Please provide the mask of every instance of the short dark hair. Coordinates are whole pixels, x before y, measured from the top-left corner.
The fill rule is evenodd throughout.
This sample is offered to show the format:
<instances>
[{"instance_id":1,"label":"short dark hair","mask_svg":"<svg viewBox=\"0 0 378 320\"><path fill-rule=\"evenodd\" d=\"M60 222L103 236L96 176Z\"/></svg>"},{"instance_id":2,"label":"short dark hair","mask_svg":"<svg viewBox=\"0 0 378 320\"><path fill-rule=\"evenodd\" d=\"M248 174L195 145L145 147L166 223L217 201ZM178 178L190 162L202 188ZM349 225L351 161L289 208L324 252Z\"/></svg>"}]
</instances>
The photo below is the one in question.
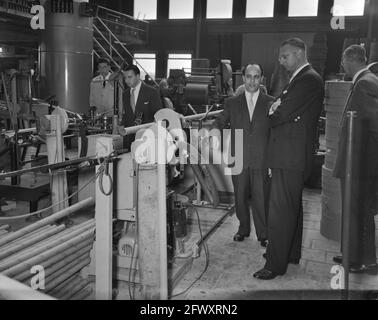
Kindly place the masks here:
<instances>
[{"instance_id":1,"label":"short dark hair","mask_svg":"<svg viewBox=\"0 0 378 320\"><path fill-rule=\"evenodd\" d=\"M357 44L349 46L345 51L344 50L343 56L349 60L355 61L357 62L366 64L367 59L366 56L366 51L364 47L360 45L355 45Z\"/></svg>"},{"instance_id":2,"label":"short dark hair","mask_svg":"<svg viewBox=\"0 0 378 320\"><path fill-rule=\"evenodd\" d=\"M306 51L306 45L304 41L299 38L289 38L281 43L280 47L282 47L286 45L289 45L303 50Z\"/></svg>"},{"instance_id":3,"label":"short dark hair","mask_svg":"<svg viewBox=\"0 0 378 320\"><path fill-rule=\"evenodd\" d=\"M254 65L258 66L261 72L261 76L265 75L264 74L264 70L261 64L252 62L253 63L248 63L243 66L241 71L243 76L245 76L245 73L248 66L251 65L253 66Z\"/></svg>"},{"instance_id":4,"label":"short dark hair","mask_svg":"<svg viewBox=\"0 0 378 320\"><path fill-rule=\"evenodd\" d=\"M110 66L110 60L106 58L101 58L98 60L98 64L103 63L104 63Z\"/></svg>"},{"instance_id":5,"label":"short dark hair","mask_svg":"<svg viewBox=\"0 0 378 320\"><path fill-rule=\"evenodd\" d=\"M133 71L135 75L140 75L140 69L135 65L130 65L126 67L124 71L126 72L127 71Z\"/></svg>"}]
</instances>

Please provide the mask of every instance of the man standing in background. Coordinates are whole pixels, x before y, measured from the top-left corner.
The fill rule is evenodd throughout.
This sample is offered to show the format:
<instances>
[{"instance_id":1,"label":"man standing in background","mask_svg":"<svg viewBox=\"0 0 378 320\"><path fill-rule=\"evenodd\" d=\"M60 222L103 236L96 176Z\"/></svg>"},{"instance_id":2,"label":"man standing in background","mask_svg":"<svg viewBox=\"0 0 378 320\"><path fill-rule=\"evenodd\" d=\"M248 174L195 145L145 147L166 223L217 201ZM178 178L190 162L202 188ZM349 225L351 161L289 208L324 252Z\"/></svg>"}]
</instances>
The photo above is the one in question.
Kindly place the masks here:
<instances>
[{"instance_id":1,"label":"man standing in background","mask_svg":"<svg viewBox=\"0 0 378 320\"><path fill-rule=\"evenodd\" d=\"M95 109L96 113L102 114L105 113L109 117L113 116L114 110L114 82L111 78L112 73L110 63L108 59L101 58L98 62L98 71L99 75L92 79L90 86L90 105L91 109Z\"/></svg>"},{"instance_id":2,"label":"man standing in background","mask_svg":"<svg viewBox=\"0 0 378 320\"><path fill-rule=\"evenodd\" d=\"M124 79L129 89L126 90L123 95L123 116L121 124L125 127L127 127L154 122L154 116L157 111L162 108L162 103L158 91L154 88L144 83L140 78L140 71L138 67L134 65L129 65L124 72ZM135 140L135 135L128 135L124 137L124 148L130 148L131 144Z\"/></svg>"},{"instance_id":3,"label":"man standing in background","mask_svg":"<svg viewBox=\"0 0 378 320\"><path fill-rule=\"evenodd\" d=\"M343 114L339 136L338 152L334 172L334 177L341 178L342 199L344 199L348 131L347 130L348 121L347 116L347 111L356 111L353 141L352 170L352 181L349 249L350 259L350 273L365 273L373 275L378 274L378 267L376 261L375 234L375 225L374 216L377 212L376 201L378 186L378 79L366 66L366 51L362 46L352 45L343 52L342 64L346 75L353 78L353 85ZM342 256L336 256L333 260L337 263L342 263Z\"/></svg>"}]
</instances>

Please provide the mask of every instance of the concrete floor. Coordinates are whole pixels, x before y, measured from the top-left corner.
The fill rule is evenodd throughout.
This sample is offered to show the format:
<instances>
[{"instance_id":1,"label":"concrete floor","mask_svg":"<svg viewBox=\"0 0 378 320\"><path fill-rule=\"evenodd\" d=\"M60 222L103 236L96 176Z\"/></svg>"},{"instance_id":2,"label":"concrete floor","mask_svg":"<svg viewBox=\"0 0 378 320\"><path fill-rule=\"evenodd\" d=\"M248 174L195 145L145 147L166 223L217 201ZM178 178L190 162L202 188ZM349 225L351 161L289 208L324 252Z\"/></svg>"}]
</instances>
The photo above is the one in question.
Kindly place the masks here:
<instances>
[{"instance_id":1,"label":"concrete floor","mask_svg":"<svg viewBox=\"0 0 378 320\"><path fill-rule=\"evenodd\" d=\"M265 281L254 279L252 274L264 266L265 260L262 255L265 251L254 237L246 238L244 242L234 242L232 238L237 229L238 223L235 215L228 217L207 242L210 254L210 263L207 271L199 281L186 293L173 298L175 299L198 299L202 300L215 299L228 300L236 299L240 300L247 299L340 299L340 292L331 289L331 278L335 275L330 272L334 264L332 260L333 256L339 253L339 243L327 239L320 234L321 206L321 199L320 190L313 190L307 189L304 193L304 225L302 257L299 265L289 265L287 274L269 281ZM364 298L365 293L360 290L378 290L378 276L362 275L350 275L350 289L356 291L349 297L357 299ZM205 254L202 250L201 257L197 259L190 270L174 290L173 296L185 290L201 273L205 266ZM211 224L209 220L214 220L222 214L218 211L207 209L201 209L200 214L204 230Z\"/></svg>"}]
</instances>

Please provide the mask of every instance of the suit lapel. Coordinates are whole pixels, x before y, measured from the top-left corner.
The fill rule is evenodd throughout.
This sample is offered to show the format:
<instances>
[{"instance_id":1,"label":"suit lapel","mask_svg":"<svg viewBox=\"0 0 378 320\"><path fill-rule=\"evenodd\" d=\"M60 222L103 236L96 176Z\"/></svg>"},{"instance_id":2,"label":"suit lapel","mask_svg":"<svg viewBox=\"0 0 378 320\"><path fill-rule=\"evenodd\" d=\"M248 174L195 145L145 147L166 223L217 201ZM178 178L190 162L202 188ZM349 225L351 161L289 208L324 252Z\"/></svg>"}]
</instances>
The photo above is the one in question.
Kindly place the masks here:
<instances>
[{"instance_id":1,"label":"suit lapel","mask_svg":"<svg viewBox=\"0 0 378 320\"><path fill-rule=\"evenodd\" d=\"M248 106L245 93L244 93L240 95L240 99L241 111L242 117L245 118L245 116L248 120L250 119Z\"/></svg>"},{"instance_id":2,"label":"suit lapel","mask_svg":"<svg viewBox=\"0 0 378 320\"><path fill-rule=\"evenodd\" d=\"M136 102L135 113L139 112L139 111L141 108L141 104L143 104L144 100L143 98L144 90L143 82L142 81L140 88L137 101Z\"/></svg>"},{"instance_id":3,"label":"suit lapel","mask_svg":"<svg viewBox=\"0 0 378 320\"><path fill-rule=\"evenodd\" d=\"M306 72L312 68L311 65L308 65L299 72L292 80L292 81L287 84L284 88L280 96L282 99L282 96L286 94L285 91L286 93L297 80L298 82L298 80L302 74Z\"/></svg>"}]
</instances>

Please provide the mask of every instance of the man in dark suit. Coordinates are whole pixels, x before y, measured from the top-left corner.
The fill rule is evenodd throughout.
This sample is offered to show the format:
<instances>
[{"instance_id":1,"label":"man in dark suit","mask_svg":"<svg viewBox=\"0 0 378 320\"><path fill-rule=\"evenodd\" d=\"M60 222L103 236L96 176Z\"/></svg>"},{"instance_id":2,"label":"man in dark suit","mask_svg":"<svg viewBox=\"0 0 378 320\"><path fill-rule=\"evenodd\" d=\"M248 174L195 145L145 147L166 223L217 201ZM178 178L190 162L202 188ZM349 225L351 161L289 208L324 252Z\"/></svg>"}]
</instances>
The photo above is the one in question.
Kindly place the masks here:
<instances>
[{"instance_id":1,"label":"man in dark suit","mask_svg":"<svg viewBox=\"0 0 378 320\"><path fill-rule=\"evenodd\" d=\"M289 72L291 76L289 83L284 89L281 95L272 105L269 111L270 124L271 130L268 145L267 165L271 170L272 177L269 204L268 225L268 245L266 255L266 263L264 268L254 274L255 278L266 280L272 279L279 275L286 274L288 263L298 263L301 256L302 233L303 223L302 193L304 186L304 182L310 174L316 142L317 123L322 109L324 96L324 85L321 78L307 61L306 46L302 39L293 38L285 41L280 46L279 61Z\"/></svg>"},{"instance_id":2,"label":"man in dark suit","mask_svg":"<svg viewBox=\"0 0 378 320\"><path fill-rule=\"evenodd\" d=\"M248 201L251 197L252 211L257 237L262 246L266 246L267 233L266 224L266 216L267 212L266 201L268 196L269 178L267 174L267 168L265 165L265 157L269 131L267 112L274 98L267 95L260 90L261 79L263 75L263 71L261 66L257 64L249 64L244 67L242 72L245 85L245 92L238 96L232 97L226 100L224 110L215 121L214 127L221 130L230 124L232 132L236 129L243 129L243 168L240 174L232 176L235 198L236 214L239 221L239 228L233 239L236 241L243 241L245 237L249 236L251 228L250 223L250 210ZM231 143L237 143L235 140Z\"/></svg>"},{"instance_id":3,"label":"man in dark suit","mask_svg":"<svg viewBox=\"0 0 378 320\"><path fill-rule=\"evenodd\" d=\"M140 78L140 71L138 67L134 65L129 65L124 72L124 79L129 88L129 89L124 92L123 99L123 115L121 124L125 127L129 127L146 123L154 122L154 115L162 106L158 91L154 88L143 83ZM130 148L131 144L135 140L135 135L128 135L124 137L124 148Z\"/></svg>"},{"instance_id":4,"label":"man in dark suit","mask_svg":"<svg viewBox=\"0 0 378 320\"><path fill-rule=\"evenodd\" d=\"M378 270L376 262L375 231L374 215L377 211L376 202L378 187L378 79L366 66L366 53L364 48L358 45L354 45L347 48L343 55L342 64L347 76L353 77L353 85L349 95L341 122L338 150L334 171L334 176L341 179L342 199L344 199L346 168L346 155L348 130L347 111L356 111L353 141L352 170L352 188L349 247L350 259L350 272L359 273L377 274ZM340 255L334 258L335 263L343 263Z\"/></svg>"}]
</instances>

